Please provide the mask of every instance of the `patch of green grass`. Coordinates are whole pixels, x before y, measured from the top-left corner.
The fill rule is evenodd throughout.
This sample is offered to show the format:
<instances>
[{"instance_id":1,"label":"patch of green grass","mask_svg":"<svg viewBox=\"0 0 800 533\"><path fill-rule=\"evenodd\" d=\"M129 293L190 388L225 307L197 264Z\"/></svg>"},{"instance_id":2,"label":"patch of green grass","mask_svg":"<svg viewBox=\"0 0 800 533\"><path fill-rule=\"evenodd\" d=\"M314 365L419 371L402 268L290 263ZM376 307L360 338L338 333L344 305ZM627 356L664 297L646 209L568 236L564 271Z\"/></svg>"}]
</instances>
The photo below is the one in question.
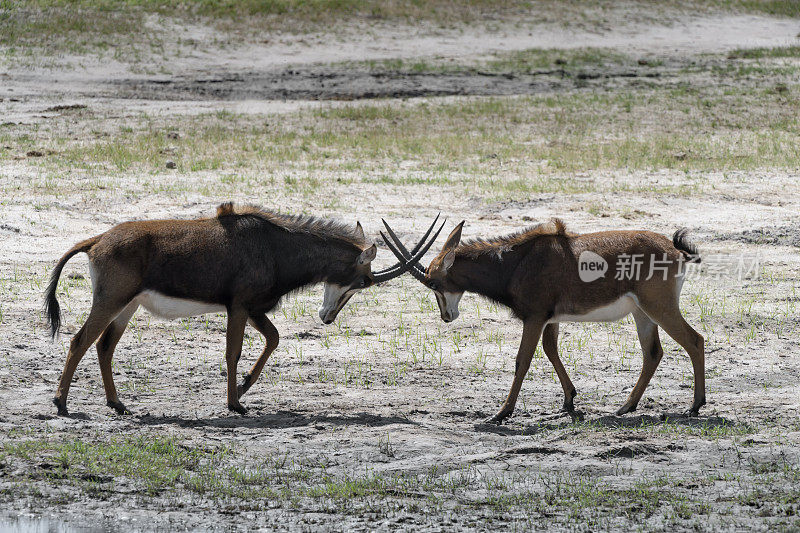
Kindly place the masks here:
<instances>
[{"instance_id":1,"label":"patch of green grass","mask_svg":"<svg viewBox=\"0 0 800 533\"><path fill-rule=\"evenodd\" d=\"M140 498L158 496L160 508L170 509L174 502L183 502L187 493L218 506L235 502L236 509L266 509L277 504L295 508L346 514L368 510L374 518L409 512L439 517L443 512L459 520L491 511L494 521L559 524L581 523L594 528L612 526L629 528L649 519L683 526L696 517L710 518L725 510L720 504L720 494L734 494L743 507L735 511L745 519L781 519L797 505L797 490L785 490L786 483L797 483L797 464L778 461L752 467L752 474L705 476L644 475L621 482L615 475L613 483L596 474L530 468L508 475L500 471L486 471L475 465L433 467L416 473L398 472L333 473L334 465L291 457L244 457L232 448L192 448L170 438L155 435L87 441L42 439L6 441L0 449L0 464L26 465L21 476L18 472L6 477L4 498L23 490L41 500L54 487L101 497L120 480L137 491ZM57 493L51 504L64 505Z\"/></svg>"},{"instance_id":2,"label":"patch of green grass","mask_svg":"<svg viewBox=\"0 0 800 533\"><path fill-rule=\"evenodd\" d=\"M454 61L441 58L391 59L344 62L340 65L355 68L364 68L374 71L399 71L415 73L442 73L459 74L472 73L513 74L528 74L542 70L574 70L589 67L602 67L612 65L632 65L636 63L635 59L612 49L601 48L553 49L534 48L508 52L494 52L492 59L469 61Z\"/></svg>"},{"instance_id":3,"label":"patch of green grass","mask_svg":"<svg viewBox=\"0 0 800 533\"><path fill-rule=\"evenodd\" d=\"M392 1L370 0L193 0L176 4L169 0L26 0L23 4L40 9L51 8L78 8L108 11L123 9L134 9L166 15L179 12L214 18L235 18L247 16L274 17L284 17L323 23L358 17L377 19L439 20L472 20L486 12L498 13L531 7L534 3L524 0L513 0L500 6L490 0L429 0L424 2L416 0L396 0Z\"/></svg>"},{"instance_id":4,"label":"patch of green grass","mask_svg":"<svg viewBox=\"0 0 800 533\"><path fill-rule=\"evenodd\" d=\"M800 4L795 0L714 0L706 4L721 9L735 11L742 11L752 13L795 18L800 17Z\"/></svg>"},{"instance_id":5,"label":"patch of green grass","mask_svg":"<svg viewBox=\"0 0 800 533\"><path fill-rule=\"evenodd\" d=\"M253 115L218 114L184 117L179 121L145 118L121 128L75 140L59 134L64 125L54 120L32 132L3 134L12 150L0 153L0 161L32 146L51 151L28 162L54 169L83 168L88 171L159 172L168 159L176 162L179 175L201 171L223 172L230 177L207 185L218 192L239 187L247 174L283 171L366 171L363 180L376 183L449 185L469 182L484 191L510 192L558 190L569 193L597 189L594 181L563 181L558 176L576 172L607 169L647 170L664 169L718 171L800 167L800 115L796 101L771 91L685 92L668 90L612 94L576 92L544 96L481 98L453 102L389 103L337 106L282 115L278 118ZM295 181L284 184L295 189L320 186L319 181L300 184ZM401 162L409 172L396 172ZM176 128L182 133L177 137L169 134Z\"/></svg>"},{"instance_id":6,"label":"patch of green grass","mask_svg":"<svg viewBox=\"0 0 800 533\"><path fill-rule=\"evenodd\" d=\"M109 54L117 59L127 49L128 59L138 59L133 49L157 49L162 46L161 41L146 25L143 12L129 9L113 9L109 6L102 9L87 9L71 3L57 7L42 5L37 2L15 2L13 8L0 8L0 50L13 62L22 57L41 59L41 55L100 53ZM51 62L52 66L64 66L63 59Z\"/></svg>"},{"instance_id":7,"label":"patch of green grass","mask_svg":"<svg viewBox=\"0 0 800 533\"><path fill-rule=\"evenodd\" d=\"M729 53L728 57L731 59L751 59L774 58L796 58L800 57L800 46L782 46L779 47L745 48L736 49Z\"/></svg>"},{"instance_id":8,"label":"patch of green grass","mask_svg":"<svg viewBox=\"0 0 800 533\"><path fill-rule=\"evenodd\" d=\"M187 23L209 24L222 31L222 42L205 43L218 45L252 32L297 32L330 30L332 26L358 19L371 21L388 20L410 23L428 21L443 25L481 21L490 16L514 14L531 7L531 1L515 0L500 5L489 0L433 0L427 1L333 0L194 0L178 3L167 0L20 0L0 3L0 47L5 47L5 54L13 60L21 56L56 55L65 51L74 54L97 53L112 53L115 58L137 63L143 50L163 53L164 41L176 41L174 31L163 26L165 22L179 25Z\"/></svg>"},{"instance_id":9,"label":"patch of green grass","mask_svg":"<svg viewBox=\"0 0 800 533\"><path fill-rule=\"evenodd\" d=\"M576 49L529 49L499 54L495 54L495 58L485 62L485 68L493 72L510 72L528 73L541 69L551 69L555 68L574 69L585 67L600 67L612 64L625 64L635 62L623 53L611 49L597 48L580 48Z\"/></svg>"},{"instance_id":10,"label":"patch of green grass","mask_svg":"<svg viewBox=\"0 0 800 533\"><path fill-rule=\"evenodd\" d=\"M170 438L133 437L112 439L106 442L74 440L59 441L37 440L5 442L0 450L2 456L12 456L30 460L52 462L43 475L57 478L75 475L82 479L123 476L136 480L145 494L156 494L174 486L190 472L198 469L202 465L217 462L228 452L223 448L208 451L187 448Z\"/></svg>"},{"instance_id":11,"label":"patch of green grass","mask_svg":"<svg viewBox=\"0 0 800 533\"><path fill-rule=\"evenodd\" d=\"M664 489L665 480L649 481L639 481L629 488L614 487L593 476L564 474L556 474L547 482L543 491L526 491L515 494L504 494L487 498L487 503L499 510L508 510L517 507L526 508L541 516L546 516L551 513L558 513L567 521L577 520L584 524L597 526L612 513L619 517L629 520L634 520L651 517L659 511L680 504L693 504L686 496ZM694 503L695 510L701 506Z\"/></svg>"}]
</instances>

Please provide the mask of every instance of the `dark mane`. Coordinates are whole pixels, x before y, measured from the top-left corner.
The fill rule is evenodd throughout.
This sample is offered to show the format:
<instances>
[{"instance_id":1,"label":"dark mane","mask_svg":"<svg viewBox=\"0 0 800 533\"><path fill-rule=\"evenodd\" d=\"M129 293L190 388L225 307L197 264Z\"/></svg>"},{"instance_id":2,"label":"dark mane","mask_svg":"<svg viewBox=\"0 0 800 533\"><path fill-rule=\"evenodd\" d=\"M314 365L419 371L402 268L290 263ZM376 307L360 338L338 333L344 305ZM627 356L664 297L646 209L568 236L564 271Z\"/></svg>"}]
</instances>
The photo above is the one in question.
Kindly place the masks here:
<instances>
[{"instance_id":1,"label":"dark mane","mask_svg":"<svg viewBox=\"0 0 800 533\"><path fill-rule=\"evenodd\" d=\"M512 234L488 239L474 239L461 244L455 249L458 256L476 257L485 254L494 254L499 255L510 250L516 246L520 245L540 236L553 235L568 235L564 222L558 218L554 218L547 222L533 226Z\"/></svg>"},{"instance_id":2,"label":"dark mane","mask_svg":"<svg viewBox=\"0 0 800 533\"><path fill-rule=\"evenodd\" d=\"M345 224L341 222L321 219L313 216L291 215L286 215L250 205L235 205L231 202L226 202L217 207L217 217L232 216L251 216L259 218L294 233L304 233L324 239L335 239L347 242L360 248L365 248L365 243L363 236L357 233L354 227Z\"/></svg>"}]
</instances>

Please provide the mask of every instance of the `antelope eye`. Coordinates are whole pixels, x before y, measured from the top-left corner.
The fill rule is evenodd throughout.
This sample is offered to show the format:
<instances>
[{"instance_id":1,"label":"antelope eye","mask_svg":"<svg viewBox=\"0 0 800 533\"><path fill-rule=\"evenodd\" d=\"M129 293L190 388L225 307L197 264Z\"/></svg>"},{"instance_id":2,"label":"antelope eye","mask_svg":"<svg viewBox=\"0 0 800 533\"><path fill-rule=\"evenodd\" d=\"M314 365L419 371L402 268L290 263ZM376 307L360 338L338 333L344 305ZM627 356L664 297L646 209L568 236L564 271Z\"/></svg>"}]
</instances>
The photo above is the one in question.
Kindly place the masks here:
<instances>
[{"instance_id":1,"label":"antelope eye","mask_svg":"<svg viewBox=\"0 0 800 533\"><path fill-rule=\"evenodd\" d=\"M364 288L366 285L366 278L362 278L360 282L359 281L359 286L360 288Z\"/></svg>"},{"instance_id":2,"label":"antelope eye","mask_svg":"<svg viewBox=\"0 0 800 533\"><path fill-rule=\"evenodd\" d=\"M431 281L429 284L429 288L432 290L437 291L439 287L439 284L435 281Z\"/></svg>"}]
</instances>

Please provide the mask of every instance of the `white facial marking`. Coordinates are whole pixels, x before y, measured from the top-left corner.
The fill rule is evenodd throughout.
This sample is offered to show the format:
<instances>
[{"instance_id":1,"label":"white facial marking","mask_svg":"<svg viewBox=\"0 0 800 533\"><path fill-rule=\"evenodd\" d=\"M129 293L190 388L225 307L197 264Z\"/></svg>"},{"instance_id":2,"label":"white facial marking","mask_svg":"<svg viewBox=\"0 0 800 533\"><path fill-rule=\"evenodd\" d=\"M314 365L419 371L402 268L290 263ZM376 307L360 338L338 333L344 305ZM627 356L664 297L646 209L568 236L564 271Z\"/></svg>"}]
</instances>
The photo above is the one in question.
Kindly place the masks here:
<instances>
[{"instance_id":1,"label":"white facial marking","mask_svg":"<svg viewBox=\"0 0 800 533\"><path fill-rule=\"evenodd\" d=\"M146 290L137 295L133 301L141 305L150 312L155 315L162 318L171 319L193 316L216 312L223 312L227 309L221 305L192 300L177 298L168 296L153 290Z\"/></svg>"},{"instance_id":2,"label":"white facial marking","mask_svg":"<svg viewBox=\"0 0 800 533\"><path fill-rule=\"evenodd\" d=\"M441 293L435 292L442 319L447 322L451 322L458 318L459 314L458 308L460 300L463 296L463 292L458 293L448 292Z\"/></svg>"},{"instance_id":3,"label":"white facial marking","mask_svg":"<svg viewBox=\"0 0 800 533\"><path fill-rule=\"evenodd\" d=\"M324 290L323 303L319 310L320 319L327 324L331 323L335 318L338 313L356 291L340 285L326 282L324 285Z\"/></svg>"}]
</instances>

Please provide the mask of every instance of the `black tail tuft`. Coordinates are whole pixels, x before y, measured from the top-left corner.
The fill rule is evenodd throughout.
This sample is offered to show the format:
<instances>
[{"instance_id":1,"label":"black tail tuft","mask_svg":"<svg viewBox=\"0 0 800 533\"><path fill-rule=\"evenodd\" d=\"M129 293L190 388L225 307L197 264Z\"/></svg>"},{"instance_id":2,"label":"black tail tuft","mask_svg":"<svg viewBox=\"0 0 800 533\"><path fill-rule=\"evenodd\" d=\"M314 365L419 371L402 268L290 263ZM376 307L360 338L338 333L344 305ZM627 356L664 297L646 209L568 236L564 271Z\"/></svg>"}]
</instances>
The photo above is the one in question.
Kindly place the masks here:
<instances>
[{"instance_id":1,"label":"black tail tuft","mask_svg":"<svg viewBox=\"0 0 800 533\"><path fill-rule=\"evenodd\" d=\"M54 339L61 325L61 320L60 305L57 300L56 295L57 287L63 264L59 264L51 274L50 281L47 288L45 302L45 310L48 322L51 332L51 337Z\"/></svg>"},{"instance_id":2,"label":"black tail tuft","mask_svg":"<svg viewBox=\"0 0 800 533\"><path fill-rule=\"evenodd\" d=\"M51 331L51 335L54 339L61 325L61 319L60 306L57 300L56 295L59 278L65 265L70 258L78 253L87 252L99 241L101 236L96 236L76 244L62 257L54 268L46 291L44 307L47 318Z\"/></svg>"},{"instance_id":3,"label":"black tail tuft","mask_svg":"<svg viewBox=\"0 0 800 533\"><path fill-rule=\"evenodd\" d=\"M701 258L697 246L689 240L687 236L689 232L688 228L679 228L673 235L673 243L676 248L684 254L688 262L701 263Z\"/></svg>"}]
</instances>

